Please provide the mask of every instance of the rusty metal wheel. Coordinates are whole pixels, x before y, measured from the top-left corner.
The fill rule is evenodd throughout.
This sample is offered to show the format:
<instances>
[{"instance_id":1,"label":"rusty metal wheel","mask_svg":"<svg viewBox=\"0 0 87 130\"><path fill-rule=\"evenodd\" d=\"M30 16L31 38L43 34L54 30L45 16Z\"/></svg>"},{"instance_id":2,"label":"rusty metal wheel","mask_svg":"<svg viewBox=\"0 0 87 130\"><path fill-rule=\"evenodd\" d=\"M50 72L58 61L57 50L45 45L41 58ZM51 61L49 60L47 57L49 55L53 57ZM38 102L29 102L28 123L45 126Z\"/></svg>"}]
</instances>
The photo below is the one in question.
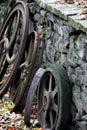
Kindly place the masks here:
<instances>
[{"instance_id":1,"label":"rusty metal wheel","mask_svg":"<svg viewBox=\"0 0 87 130\"><path fill-rule=\"evenodd\" d=\"M56 129L63 130L64 130L68 124L69 117L70 111L70 89L69 87L67 75L64 69L64 68L57 64L52 64L54 65L50 65L49 69L48 67L44 74L41 78L41 80L39 84L38 91L38 110L41 110L42 106L43 108L43 109L39 115L39 119L41 126L45 129L58 130Z\"/></svg>"},{"instance_id":2,"label":"rusty metal wheel","mask_svg":"<svg viewBox=\"0 0 87 130\"><path fill-rule=\"evenodd\" d=\"M14 78L14 82L17 84L14 84L10 92L10 96L15 105L15 108L14 106L13 111L22 111L25 105L26 101L26 99L28 91L29 88L34 75L37 70L40 66L42 61L43 50L44 46L43 39L39 37L35 31L33 32L31 32L28 38L27 43L26 49L25 52L25 56L27 53L27 57L26 55L24 62L20 65L19 70L21 69L21 71L19 77L17 77L17 80L15 76Z\"/></svg>"},{"instance_id":3,"label":"rusty metal wheel","mask_svg":"<svg viewBox=\"0 0 87 130\"><path fill-rule=\"evenodd\" d=\"M31 33L30 34L27 39L25 50L23 57L23 60L20 66L19 67L18 73L20 72L20 74L17 74L14 78L13 86L11 87L10 92L10 97L15 104L17 104L18 100L20 100L21 96L23 95L25 86L24 84L26 83L27 86L26 79L27 75L29 75L30 77L31 73L31 72L33 68L35 58L38 44L38 36L36 32L35 31ZM28 80L27 81L28 83Z\"/></svg>"},{"instance_id":4,"label":"rusty metal wheel","mask_svg":"<svg viewBox=\"0 0 87 130\"><path fill-rule=\"evenodd\" d=\"M0 97L4 96L3 95L8 89L11 85L12 80L16 73L21 62L23 54L25 48L26 42L28 31L28 22L29 16L28 7L27 7L25 2L21 1L20 1L12 7L12 8L6 17L6 18L2 27L0 31ZM9 70L9 74L7 74L8 72ZM20 19L19 17L20 15Z\"/></svg>"},{"instance_id":5,"label":"rusty metal wheel","mask_svg":"<svg viewBox=\"0 0 87 130\"><path fill-rule=\"evenodd\" d=\"M31 109L33 104L33 100L36 93L36 91L38 87L39 83L41 79L41 78L45 72L45 69L41 68L39 68L35 74L30 87L29 90L26 101L25 109L25 113L24 118L25 124L29 126L30 124L30 119Z\"/></svg>"}]
</instances>

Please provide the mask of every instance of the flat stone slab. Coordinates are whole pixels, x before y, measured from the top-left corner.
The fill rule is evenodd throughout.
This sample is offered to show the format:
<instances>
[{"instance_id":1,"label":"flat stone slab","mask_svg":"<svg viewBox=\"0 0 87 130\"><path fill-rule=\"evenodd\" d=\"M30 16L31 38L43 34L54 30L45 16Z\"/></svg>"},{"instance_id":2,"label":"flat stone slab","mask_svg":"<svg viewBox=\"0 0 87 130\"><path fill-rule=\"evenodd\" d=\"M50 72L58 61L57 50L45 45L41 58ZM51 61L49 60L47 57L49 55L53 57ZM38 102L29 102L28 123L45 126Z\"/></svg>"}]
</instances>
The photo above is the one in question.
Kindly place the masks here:
<instances>
[{"instance_id":1,"label":"flat stone slab","mask_svg":"<svg viewBox=\"0 0 87 130\"><path fill-rule=\"evenodd\" d=\"M74 4L61 3L57 3L55 4L54 0L36 0L36 1L39 5L41 7L46 9L56 15L57 15L62 18L66 20L68 20L68 16L71 16L77 14L83 10L83 8L81 8L81 7Z\"/></svg>"},{"instance_id":2,"label":"flat stone slab","mask_svg":"<svg viewBox=\"0 0 87 130\"><path fill-rule=\"evenodd\" d=\"M59 3L55 3L55 0L35 0L38 4L39 6L45 9L58 16L62 18L68 22L66 23L68 23L72 26L77 30L81 30L87 33L87 20L78 20L77 17L78 12L79 13L83 10L87 10L87 8L83 8L79 5L72 4L62 3L63 2Z\"/></svg>"},{"instance_id":3,"label":"flat stone slab","mask_svg":"<svg viewBox=\"0 0 87 130\"><path fill-rule=\"evenodd\" d=\"M87 33L87 20L79 20L77 19L77 15L73 15L75 16L69 16L68 19L69 24L73 26L76 30L82 30L82 31Z\"/></svg>"}]
</instances>

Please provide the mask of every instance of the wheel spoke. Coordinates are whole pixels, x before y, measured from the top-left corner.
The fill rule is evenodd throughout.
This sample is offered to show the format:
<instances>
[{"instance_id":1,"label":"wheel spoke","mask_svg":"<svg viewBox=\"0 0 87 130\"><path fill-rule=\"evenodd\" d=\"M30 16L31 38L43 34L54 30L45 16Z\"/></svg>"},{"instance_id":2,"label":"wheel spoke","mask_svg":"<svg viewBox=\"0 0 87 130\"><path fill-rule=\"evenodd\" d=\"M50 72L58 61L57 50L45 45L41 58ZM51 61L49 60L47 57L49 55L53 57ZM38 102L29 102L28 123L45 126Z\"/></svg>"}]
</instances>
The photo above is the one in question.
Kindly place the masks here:
<instances>
[{"instance_id":1,"label":"wheel spoke","mask_svg":"<svg viewBox=\"0 0 87 130\"><path fill-rule=\"evenodd\" d=\"M49 84L49 92L53 91L52 90L52 75L50 75Z\"/></svg>"},{"instance_id":2,"label":"wheel spoke","mask_svg":"<svg viewBox=\"0 0 87 130\"><path fill-rule=\"evenodd\" d=\"M57 85L53 91L52 90L53 98L57 93L58 95L58 92Z\"/></svg>"},{"instance_id":3,"label":"wheel spoke","mask_svg":"<svg viewBox=\"0 0 87 130\"><path fill-rule=\"evenodd\" d=\"M46 128L46 121L47 111L46 109L43 113L43 127Z\"/></svg>"},{"instance_id":4,"label":"wheel spoke","mask_svg":"<svg viewBox=\"0 0 87 130\"><path fill-rule=\"evenodd\" d=\"M50 110L49 113L50 120L51 130L53 127L53 119L52 110Z\"/></svg>"},{"instance_id":5,"label":"wheel spoke","mask_svg":"<svg viewBox=\"0 0 87 130\"><path fill-rule=\"evenodd\" d=\"M6 59L9 64L15 63L14 62L15 60L17 55L15 54L12 55L10 59L10 57L8 53L6 53Z\"/></svg>"},{"instance_id":6,"label":"wheel spoke","mask_svg":"<svg viewBox=\"0 0 87 130\"><path fill-rule=\"evenodd\" d=\"M5 60L6 62L5 54L1 57L0 61L1 59L0 64L0 74L1 74L4 62Z\"/></svg>"},{"instance_id":7,"label":"wheel spoke","mask_svg":"<svg viewBox=\"0 0 87 130\"><path fill-rule=\"evenodd\" d=\"M52 110L53 109L57 114L58 110L58 104L57 106L54 102Z\"/></svg>"},{"instance_id":8,"label":"wheel spoke","mask_svg":"<svg viewBox=\"0 0 87 130\"><path fill-rule=\"evenodd\" d=\"M48 90L47 92L46 88L44 84L44 96L47 96L48 94Z\"/></svg>"}]
</instances>

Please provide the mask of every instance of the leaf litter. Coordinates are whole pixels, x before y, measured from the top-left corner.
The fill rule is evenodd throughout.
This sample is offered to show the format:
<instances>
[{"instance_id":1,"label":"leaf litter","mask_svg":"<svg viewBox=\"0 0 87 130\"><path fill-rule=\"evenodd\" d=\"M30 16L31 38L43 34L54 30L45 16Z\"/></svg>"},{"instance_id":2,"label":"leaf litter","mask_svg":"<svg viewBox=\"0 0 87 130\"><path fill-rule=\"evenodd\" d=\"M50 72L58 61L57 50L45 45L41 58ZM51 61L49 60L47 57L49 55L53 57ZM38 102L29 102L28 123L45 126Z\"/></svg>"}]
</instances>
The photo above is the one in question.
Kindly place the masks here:
<instances>
[{"instance_id":1,"label":"leaf litter","mask_svg":"<svg viewBox=\"0 0 87 130\"><path fill-rule=\"evenodd\" d=\"M9 93L8 91L3 97L4 98L0 99L0 130L45 130L39 126L38 128L37 126L39 123L38 119L35 119L31 118L30 123L31 121L32 128L26 126L24 122L24 116L22 112L22 114L20 113L11 112L11 111L14 107L14 105L10 100L8 97Z\"/></svg>"}]
</instances>

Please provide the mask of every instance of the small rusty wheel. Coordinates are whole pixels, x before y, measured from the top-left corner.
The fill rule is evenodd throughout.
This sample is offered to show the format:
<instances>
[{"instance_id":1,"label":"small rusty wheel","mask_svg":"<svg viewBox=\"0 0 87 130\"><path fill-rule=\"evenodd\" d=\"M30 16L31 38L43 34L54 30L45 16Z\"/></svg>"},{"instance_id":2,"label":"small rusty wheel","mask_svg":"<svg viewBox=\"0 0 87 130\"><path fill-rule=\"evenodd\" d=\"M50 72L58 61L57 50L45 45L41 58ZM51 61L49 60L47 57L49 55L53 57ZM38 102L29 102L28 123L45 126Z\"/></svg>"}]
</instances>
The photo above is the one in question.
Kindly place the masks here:
<instances>
[{"instance_id":1,"label":"small rusty wheel","mask_svg":"<svg viewBox=\"0 0 87 130\"><path fill-rule=\"evenodd\" d=\"M14 77L21 62L23 54L25 48L26 42L28 31L27 26L28 28L28 22L29 16L28 7L27 7L25 2L21 1L14 5L6 17L3 25L1 29L0 30L0 97L2 97L11 85L11 83ZM7 74L8 72L9 70L9 74ZM19 18L20 16L20 20Z\"/></svg>"},{"instance_id":2,"label":"small rusty wheel","mask_svg":"<svg viewBox=\"0 0 87 130\"><path fill-rule=\"evenodd\" d=\"M26 101L25 109L25 113L24 118L25 124L29 126L30 124L30 118L31 110L33 102L34 97L36 93L36 91L38 87L40 80L42 76L45 72L45 69L41 68L39 68L35 74L30 87L29 90Z\"/></svg>"},{"instance_id":3,"label":"small rusty wheel","mask_svg":"<svg viewBox=\"0 0 87 130\"><path fill-rule=\"evenodd\" d=\"M69 119L70 105L70 89L69 87L67 75L64 69L64 68L57 64L52 64L54 65L50 65L50 66L46 71L43 76L42 76L40 81L41 81L38 88L38 110L41 110L42 106L43 108L39 116L39 120L42 127L45 129L57 130L57 129L61 130L66 128Z\"/></svg>"},{"instance_id":4,"label":"small rusty wheel","mask_svg":"<svg viewBox=\"0 0 87 130\"><path fill-rule=\"evenodd\" d=\"M35 59L37 49L38 45L38 36L36 32L34 31L35 32L31 32L28 36L25 49L21 65L19 67L17 74L17 76L15 76L13 81L14 81L10 90L10 97L14 103L16 105L17 105L24 92L25 86L27 86L29 81L28 79L26 83L26 78L28 74L29 76L30 77L33 67Z\"/></svg>"},{"instance_id":5,"label":"small rusty wheel","mask_svg":"<svg viewBox=\"0 0 87 130\"><path fill-rule=\"evenodd\" d=\"M42 61L43 49L44 46L43 39L39 37L37 33L34 31L35 32L31 32L29 36L27 41L27 45L25 52L26 55L26 51L27 49L27 55L25 59L24 63L21 64L19 69L19 71L21 67L21 71L19 76L16 81L15 78L17 77L14 77L14 81L16 84L16 85L14 84L10 92L10 96L15 105L15 106L12 111L22 111L25 106L26 100L26 99L30 85L32 81L33 77L37 70L40 66Z\"/></svg>"}]
</instances>

